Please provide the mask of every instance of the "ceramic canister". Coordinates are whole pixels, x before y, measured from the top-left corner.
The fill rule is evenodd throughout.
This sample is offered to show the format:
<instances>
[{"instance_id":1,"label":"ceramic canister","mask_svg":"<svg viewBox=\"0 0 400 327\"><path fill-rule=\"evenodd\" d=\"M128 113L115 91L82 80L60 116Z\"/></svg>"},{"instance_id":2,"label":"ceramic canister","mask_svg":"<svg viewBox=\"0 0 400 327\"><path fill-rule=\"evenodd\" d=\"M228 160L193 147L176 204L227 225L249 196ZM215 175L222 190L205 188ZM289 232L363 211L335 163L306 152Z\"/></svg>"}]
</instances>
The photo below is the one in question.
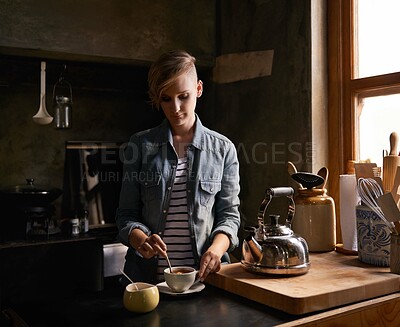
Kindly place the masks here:
<instances>
[{"instance_id":1,"label":"ceramic canister","mask_svg":"<svg viewBox=\"0 0 400 327\"><path fill-rule=\"evenodd\" d=\"M299 189L295 197L295 214L293 219L292 228L295 233L303 237L306 241L310 252L323 252L334 251L336 244L336 219L334 199L327 195L326 189L318 188L313 188L311 189Z\"/></svg>"},{"instance_id":2,"label":"ceramic canister","mask_svg":"<svg viewBox=\"0 0 400 327\"><path fill-rule=\"evenodd\" d=\"M375 211L368 207L360 205L355 208L356 212L357 228L358 256L359 260L365 263L378 266L389 266L390 260L390 254L391 232L389 228L382 220Z\"/></svg>"}]
</instances>

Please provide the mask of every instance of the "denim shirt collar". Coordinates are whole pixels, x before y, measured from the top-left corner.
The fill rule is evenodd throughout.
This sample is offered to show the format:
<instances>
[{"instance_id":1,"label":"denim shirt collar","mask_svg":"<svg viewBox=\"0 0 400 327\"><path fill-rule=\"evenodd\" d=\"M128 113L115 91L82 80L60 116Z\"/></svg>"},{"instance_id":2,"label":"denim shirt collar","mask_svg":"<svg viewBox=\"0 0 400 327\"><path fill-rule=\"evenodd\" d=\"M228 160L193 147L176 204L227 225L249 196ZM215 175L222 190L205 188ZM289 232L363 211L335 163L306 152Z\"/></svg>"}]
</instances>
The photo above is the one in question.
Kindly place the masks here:
<instances>
[{"instance_id":1,"label":"denim shirt collar","mask_svg":"<svg viewBox=\"0 0 400 327\"><path fill-rule=\"evenodd\" d=\"M168 142L172 145L173 145L173 139L170 125L167 119L166 119L161 123L160 128L160 130L158 136L154 141L160 145L165 144ZM205 129L200 120L200 119L197 114L195 114L196 118L195 123L195 129L193 138L192 143L193 146L199 149L203 149L204 147L204 133Z\"/></svg>"}]
</instances>

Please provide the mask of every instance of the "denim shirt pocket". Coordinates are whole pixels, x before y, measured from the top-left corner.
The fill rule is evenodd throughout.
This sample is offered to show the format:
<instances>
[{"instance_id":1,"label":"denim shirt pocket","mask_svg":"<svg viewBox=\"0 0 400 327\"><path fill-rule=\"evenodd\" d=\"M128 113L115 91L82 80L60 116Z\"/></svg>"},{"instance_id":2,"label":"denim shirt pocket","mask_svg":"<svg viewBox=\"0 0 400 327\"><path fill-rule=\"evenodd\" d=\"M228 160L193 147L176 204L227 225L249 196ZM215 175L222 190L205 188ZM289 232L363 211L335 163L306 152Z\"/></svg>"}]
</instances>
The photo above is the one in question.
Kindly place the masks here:
<instances>
[{"instance_id":1,"label":"denim shirt pocket","mask_svg":"<svg viewBox=\"0 0 400 327\"><path fill-rule=\"evenodd\" d=\"M160 184L161 176L157 176L157 178L151 178L141 179L140 181L142 192L142 196L144 201L150 201L155 199L159 199L161 197L161 193Z\"/></svg>"},{"instance_id":2,"label":"denim shirt pocket","mask_svg":"<svg viewBox=\"0 0 400 327\"><path fill-rule=\"evenodd\" d=\"M207 180L209 181L200 181L200 203L205 206L211 206L214 202L215 196L221 189L221 182L212 180Z\"/></svg>"}]
</instances>

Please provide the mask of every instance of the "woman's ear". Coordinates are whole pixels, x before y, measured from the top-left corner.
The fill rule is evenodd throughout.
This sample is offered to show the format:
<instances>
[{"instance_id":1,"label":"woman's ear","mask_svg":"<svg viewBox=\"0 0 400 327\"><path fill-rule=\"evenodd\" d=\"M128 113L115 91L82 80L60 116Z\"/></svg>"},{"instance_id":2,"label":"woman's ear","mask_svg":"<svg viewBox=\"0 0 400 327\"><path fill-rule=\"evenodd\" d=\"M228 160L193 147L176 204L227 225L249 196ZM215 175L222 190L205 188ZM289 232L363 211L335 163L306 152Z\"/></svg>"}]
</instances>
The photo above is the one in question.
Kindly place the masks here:
<instances>
[{"instance_id":1,"label":"woman's ear","mask_svg":"<svg viewBox=\"0 0 400 327\"><path fill-rule=\"evenodd\" d=\"M197 85L197 95L198 99L202 94L203 90L203 82L200 80L198 80Z\"/></svg>"}]
</instances>

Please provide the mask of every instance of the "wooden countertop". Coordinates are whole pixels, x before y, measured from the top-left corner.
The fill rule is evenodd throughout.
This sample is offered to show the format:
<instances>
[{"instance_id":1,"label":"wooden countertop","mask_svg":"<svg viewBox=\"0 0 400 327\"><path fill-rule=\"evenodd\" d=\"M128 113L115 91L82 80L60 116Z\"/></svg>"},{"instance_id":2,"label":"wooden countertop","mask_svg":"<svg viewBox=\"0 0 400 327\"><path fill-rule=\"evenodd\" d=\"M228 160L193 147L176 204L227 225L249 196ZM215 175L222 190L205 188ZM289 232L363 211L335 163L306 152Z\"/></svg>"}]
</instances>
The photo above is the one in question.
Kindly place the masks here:
<instances>
[{"instance_id":1,"label":"wooden countertop","mask_svg":"<svg viewBox=\"0 0 400 327\"><path fill-rule=\"evenodd\" d=\"M359 261L357 256L348 256L333 251L326 253L310 253L311 268L306 274L298 276L257 275L244 270L240 263L236 263L223 266L218 273L210 275L205 282L209 284L279 310L296 315L325 310L398 292L400 288L400 275L390 273L389 268L372 266Z\"/></svg>"}]
</instances>

